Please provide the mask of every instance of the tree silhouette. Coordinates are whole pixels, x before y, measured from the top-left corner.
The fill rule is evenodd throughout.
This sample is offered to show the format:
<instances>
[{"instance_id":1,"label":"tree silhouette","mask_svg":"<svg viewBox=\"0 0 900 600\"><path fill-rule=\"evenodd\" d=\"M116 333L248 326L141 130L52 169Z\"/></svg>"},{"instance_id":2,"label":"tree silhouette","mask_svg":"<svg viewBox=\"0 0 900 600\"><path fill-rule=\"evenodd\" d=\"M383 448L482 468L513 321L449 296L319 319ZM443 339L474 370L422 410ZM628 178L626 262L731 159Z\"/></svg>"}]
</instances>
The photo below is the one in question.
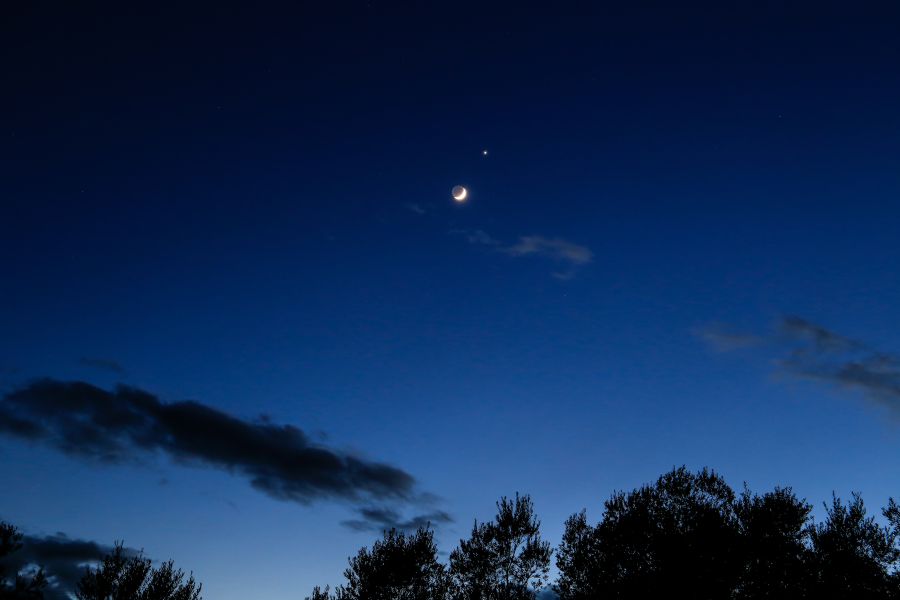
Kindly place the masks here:
<instances>
[{"instance_id":1,"label":"tree silhouette","mask_svg":"<svg viewBox=\"0 0 900 600\"><path fill-rule=\"evenodd\" d=\"M737 599L802 598L808 589L810 581L809 565L811 560L811 553L808 547L808 534L807 523L812 507L804 501L797 499L790 488L778 488L761 496L753 495L746 488L735 505L741 534L742 570L733 596Z\"/></svg>"},{"instance_id":2,"label":"tree silhouette","mask_svg":"<svg viewBox=\"0 0 900 600\"><path fill-rule=\"evenodd\" d=\"M450 554L450 571L454 586L454 597L460 600L521 600L534 598L535 592L547 582L550 560L552 551L548 542L541 541L540 532L540 523L535 516L531 498L527 495L519 497L518 493L513 501L505 497L497 503L498 512L493 522L474 524L470 540L461 540L459 547Z\"/></svg>"},{"instance_id":3,"label":"tree silhouette","mask_svg":"<svg viewBox=\"0 0 900 600\"><path fill-rule=\"evenodd\" d=\"M557 552L556 562L560 575L554 587L561 599L580 600L600 597L601 591L606 588L606 578L603 574L602 552L595 528L587 523L586 511L570 516L565 523L562 541Z\"/></svg>"},{"instance_id":4,"label":"tree silhouette","mask_svg":"<svg viewBox=\"0 0 900 600\"><path fill-rule=\"evenodd\" d=\"M437 550L433 536L433 531L427 528L419 528L414 534L406 534L393 529L384 532L382 540L376 541L370 550L364 546L349 562L349 566L344 572L346 583L335 590L334 596L335 600L441 600L447 597L449 581L444 567L437 559ZM316 587L308 600L327 600L330 596L327 586L324 590Z\"/></svg>"},{"instance_id":5,"label":"tree silhouette","mask_svg":"<svg viewBox=\"0 0 900 600\"><path fill-rule=\"evenodd\" d=\"M331 600L332 597L329 592L330 589L328 585L323 589L316 585L313 589L312 595L305 598L305 600Z\"/></svg>"},{"instance_id":6,"label":"tree silhouette","mask_svg":"<svg viewBox=\"0 0 900 600\"><path fill-rule=\"evenodd\" d=\"M153 568L151 561L142 555L126 556L122 543L117 543L113 551L95 568L89 568L79 582L75 594L76 600L201 600L201 585L196 583L192 575L185 580L184 572L175 568L172 561L163 562L158 568Z\"/></svg>"},{"instance_id":7,"label":"tree silhouette","mask_svg":"<svg viewBox=\"0 0 900 600\"><path fill-rule=\"evenodd\" d=\"M22 534L12 525L5 522L0 522L0 600L41 600L43 596L43 591L48 582L42 570L39 570L30 576L17 572L6 574L4 567L4 559L22 548Z\"/></svg>"},{"instance_id":8,"label":"tree silhouette","mask_svg":"<svg viewBox=\"0 0 900 600\"><path fill-rule=\"evenodd\" d=\"M583 512L568 519L557 562L560 573L557 589L563 599L610 598L679 597L720 599L729 597L741 572L738 551L739 527L734 508L734 492L717 474L704 469L694 475L682 467L660 477L654 485L642 487L629 493L618 492L605 502L605 513L601 522L595 527L588 525Z\"/></svg>"},{"instance_id":9,"label":"tree silhouette","mask_svg":"<svg viewBox=\"0 0 900 600\"><path fill-rule=\"evenodd\" d=\"M897 546L900 536L900 511L892 498L883 513L888 522L887 526L878 526L873 516L868 518L862 497L856 492L846 506L835 496L830 507L826 506L827 517L825 521L809 527L814 559L815 586L813 591L814 595L835 598L879 599L900 597L900 588L895 570L900 559L900 551Z\"/></svg>"},{"instance_id":10,"label":"tree silhouette","mask_svg":"<svg viewBox=\"0 0 900 600\"><path fill-rule=\"evenodd\" d=\"M889 524L880 526L873 517L868 517L861 497L856 493L846 505L835 497L822 524L810 523L811 505L796 497L790 488L779 488L759 496L746 489L738 498L719 476L705 469L693 475L682 467L662 476L656 483L627 493L615 493L605 504L605 513L596 527L588 524L584 511L569 518L557 557L560 576L555 586L562 599L671 597L703 599L732 598L736 600L823 598L877 600L900 597L900 508L892 498L882 514Z\"/></svg>"}]
</instances>

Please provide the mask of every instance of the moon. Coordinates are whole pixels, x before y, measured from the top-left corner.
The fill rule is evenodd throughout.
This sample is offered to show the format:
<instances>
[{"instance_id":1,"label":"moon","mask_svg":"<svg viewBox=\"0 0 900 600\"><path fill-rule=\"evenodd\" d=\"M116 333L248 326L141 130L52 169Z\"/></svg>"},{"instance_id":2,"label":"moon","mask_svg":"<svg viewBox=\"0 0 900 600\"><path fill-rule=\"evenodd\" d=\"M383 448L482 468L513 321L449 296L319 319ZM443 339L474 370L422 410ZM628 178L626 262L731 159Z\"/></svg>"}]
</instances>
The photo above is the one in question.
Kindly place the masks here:
<instances>
[{"instance_id":1,"label":"moon","mask_svg":"<svg viewBox=\"0 0 900 600\"><path fill-rule=\"evenodd\" d=\"M459 202L463 202L467 199L468 191L464 186L458 185L452 188L451 193L455 201Z\"/></svg>"}]
</instances>

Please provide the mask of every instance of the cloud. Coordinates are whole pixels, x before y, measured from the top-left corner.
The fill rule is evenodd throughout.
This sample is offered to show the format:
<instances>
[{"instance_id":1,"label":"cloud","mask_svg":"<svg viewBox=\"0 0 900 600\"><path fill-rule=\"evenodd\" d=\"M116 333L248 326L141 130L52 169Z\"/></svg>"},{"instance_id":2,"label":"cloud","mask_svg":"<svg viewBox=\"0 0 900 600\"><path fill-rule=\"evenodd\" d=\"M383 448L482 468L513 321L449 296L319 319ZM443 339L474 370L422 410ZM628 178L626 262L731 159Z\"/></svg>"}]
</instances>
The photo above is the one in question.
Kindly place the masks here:
<instances>
[{"instance_id":1,"label":"cloud","mask_svg":"<svg viewBox=\"0 0 900 600\"><path fill-rule=\"evenodd\" d=\"M41 537L35 536L23 536L21 549L12 553L3 559L2 563L9 573L22 572L37 567L42 567L49 580L50 586L45 590L44 597L48 600L68 600L70 591L74 590L77 583L85 571L86 567L95 565L114 548L89 541L69 538L60 532L52 536ZM137 551L128 548L126 555L136 555Z\"/></svg>"},{"instance_id":2,"label":"cloud","mask_svg":"<svg viewBox=\"0 0 900 600\"><path fill-rule=\"evenodd\" d=\"M278 425L268 421L250 422L194 401L165 403L152 394L132 387L121 386L109 391L81 381L70 382L43 379L6 394L0 402L0 434L45 444L68 455L95 462L142 464L161 454L177 462L222 470L246 479L251 486L273 498L305 504L322 499L334 499L369 505L370 501L419 503L423 497L412 475L394 466L361 458L312 442L302 430L290 425Z\"/></svg>"},{"instance_id":3,"label":"cloud","mask_svg":"<svg viewBox=\"0 0 900 600\"><path fill-rule=\"evenodd\" d=\"M420 205L416 203L407 203L405 206L407 209L419 215L423 215L426 214L426 210Z\"/></svg>"},{"instance_id":4,"label":"cloud","mask_svg":"<svg viewBox=\"0 0 900 600\"><path fill-rule=\"evenodd\" d=\"M361 518L343 521L342 525L356 531L381 531L393 529L407 532L426 527L433 527L453 522L453 518L448 513L439 510L416 516L406 520L402 519L398 512L387 508L365 507L357 510Z\"/></svg>"},{"instance_id":5,"label":"cloud","mask_svg":"<svg viewBox=\"0 0 900 600\"><path fill-rule=\"evenodd\" d=\"M476 245L481 245L496 246L501 243L482 230L478 229L456 229L449 232L452 234L462 235L468 243Z\"/></svg>"},{"instance_id":6,"label":"cloud","mask_svg":"<svg viewBox=\"0 0 900 600\"><path fill-rule=\"evenodd\" d=\"M764 341L758 336L735 331L726 325L718 324L713 324L693 330L694 335L707 343L710 347L719 352L727 352L756 346Z\"/></svg>"},{"instance_id":7,"label":"cloud","mask_svg":"<svg viewBox=\"0 0 900 600\"><path fill-rule=\"evenodd\" d=\"M497 251L512 257L539 257L563 264L566 269L552 273L554 277L565 280L570 279L576 274L578 269L592 262L594 257L593 252L587 247L559 238L549 238L538 235L521 236L515 244L505 245L482 230L453 230L450 232L463 235L469 243L479 245L491 246Z\"/></svg>"},{"instance_id":8,"label":"cloud","mask_svg":"<svg viewBox=\"0 0 900 600\"><path fill-rule=\"evenodd\" d=\"M124 375L126 372L125 368L119 363L115 361L106 359L83 357L79 359L79 364L83 366L95 368L112 372L119 375Z\"/></svg>"},{"instance_id":9,"label":"cloud","mask_svg":"<svg viewBox=\"0 0 900 600\"><path fill-rule=\"evenodd\" d=\"M757 345L764 345L778 356L776 363L783 373L796 377L825 383L840 389L854 391L900 415L900 356L882 352L865 343L842 335L800 317L790 316L783 318L771 333L758 336L748 336L758 341ZM707 335L702 337L715 346L716 339ZM733 345L729 350L739 349L740 345Z\"/></svg>"},{"instance_id":10,"label":"cloud","mask_svg":"<svg viewBox=\"0 0 900 600\"><path fill-rule=\"evenodd\" d=\"M810 350L820 353L847 351L857 349L864 349L864 344L842 336L797 316L787 316L782 319L779 328L781 334L791 339L809 342L811 346Z\"/></svg>"},{"instance_id":11,"label":"cloud","mask_svg":"<svg viewBox=\"0 0 900 600\"><path fill-rule=\"evenodd\" d=\"M531 255L540 256L568 263L575 266L580 266L590 263L593 259L593 253L589 248L558 238L546 238L542 236L534 235L520 237L518 243L505 248L504 252L512 256L527 256Z\"/></svg>"}]
</instances>

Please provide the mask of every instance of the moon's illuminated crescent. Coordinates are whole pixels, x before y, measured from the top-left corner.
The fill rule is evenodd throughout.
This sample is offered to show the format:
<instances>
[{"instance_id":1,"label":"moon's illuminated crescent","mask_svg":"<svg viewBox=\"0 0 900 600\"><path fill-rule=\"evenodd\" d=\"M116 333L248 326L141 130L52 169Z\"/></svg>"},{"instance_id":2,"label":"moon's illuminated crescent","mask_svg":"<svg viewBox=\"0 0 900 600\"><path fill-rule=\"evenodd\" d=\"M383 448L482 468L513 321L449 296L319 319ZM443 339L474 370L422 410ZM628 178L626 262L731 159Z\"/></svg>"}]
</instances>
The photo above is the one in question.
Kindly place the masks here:
<instances>
[{"instance_id":1,"label":"moon's illuminated crescent","mask_svg":"<svg viewBox=\"0 0 900 600\"><path fill-rule=\"evenodd\" d=\"M458 202L462 202L466 200L468 192L464 186L457 185L452 188L451 193L454 200Z\"/></svg>"}]
</instances>

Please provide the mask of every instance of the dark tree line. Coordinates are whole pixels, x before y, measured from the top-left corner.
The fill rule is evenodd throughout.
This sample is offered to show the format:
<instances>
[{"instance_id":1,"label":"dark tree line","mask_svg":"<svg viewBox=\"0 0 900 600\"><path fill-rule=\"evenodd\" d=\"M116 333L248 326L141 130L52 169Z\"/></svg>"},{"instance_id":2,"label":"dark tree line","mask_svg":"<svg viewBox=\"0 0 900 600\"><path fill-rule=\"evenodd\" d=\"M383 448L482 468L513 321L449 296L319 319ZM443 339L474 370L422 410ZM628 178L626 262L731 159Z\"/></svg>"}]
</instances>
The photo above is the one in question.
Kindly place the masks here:
<instances>
[{"instance_id":1,"label":"dark tree line","mask_svg":"<svg viewBox=\"0 0 900 600\"><path fill-rule=\"evenodd\" d=\"M879 519L869 514L858 493L845 502L833 497L820 523L812 519L812 506L785 487L756 495L746 488L737 494L719 475L706 469L693 473L682 467L661 476L657 481L628 492L615 492L606 502L599 522L590 524L583 510L566 520L563 538L555 552L543 538L530 496L500 499L494 520L473 524L470 534L441 562L432 529L423 527L412 533L385 531L382 538L350 558L342 583L335 588L315 588L308 600L529 600L550 589L563 600L686 598L699 600L808 599L900 600L900 507L890 498ZM119 543L95 567L87 568L71 593L76 600L201 600L201 586L169 561L155 566L141 554L130 553ZM41 600L53 583L52 573L45 575L38 564L31 570L4 569L4 564L24 564L6 560L22 548L23 537L14 527L0 522L0 600ZM553 554L558 574L554 583L548 581Z\"/></svg>"},{"instance_id":2,"label":"dark tree line","mask_svg":"<svg viewBox=\"0 0 900 600\"><path fill-rule=\"evenodd\" d=\"M627 493L616 493L606 502L602 521L592 527L582 513L569 518L556 560L560 573L556 586L562 599L631 598L671 595L701 599L728 598L838 598L877 599L900 598L900 579L897 572L899 558L900 510L892 499L882 512L887 525L880 525L867 512L859 494L845 504L834 497L822 523L811 522L811 506L784 487L757 496L746 489L737 496L721 477L709 471L691 473L682 467L663 476L655 483Z\"/></svg>"},{"instance_id":3,"label":"dark tree line","mask_svg":"<svg viewBox=\"0 0 900 600\"><path fill-rule=\"evenodd\" d=\"M812 506L785 487L758 495L745 488L739 495L717 474L705 469L696 473L680 467L660 477L655 483L627 492L616 492L606 501L600 522L589 524L584 510L567 519L563 539L555 554L558 577L550 587L562 600L689 598L698 600L793 599L900 599L900 508L892 498L881 512L885 525L869 514L857 493L846 503L834 497L820 523L812 519ZM440 563L432 532L427 528L410 535L390 530L370 548L362 548L344 571L345 583L334 590L316 588L309 600L407 599L462 600L521 600L534 598L547 583L552 549L540 538L540 526L528 495L500 500L494 521L475 525L468 539L461 540L445 565Z\"/></svg>"}]
</instances>

